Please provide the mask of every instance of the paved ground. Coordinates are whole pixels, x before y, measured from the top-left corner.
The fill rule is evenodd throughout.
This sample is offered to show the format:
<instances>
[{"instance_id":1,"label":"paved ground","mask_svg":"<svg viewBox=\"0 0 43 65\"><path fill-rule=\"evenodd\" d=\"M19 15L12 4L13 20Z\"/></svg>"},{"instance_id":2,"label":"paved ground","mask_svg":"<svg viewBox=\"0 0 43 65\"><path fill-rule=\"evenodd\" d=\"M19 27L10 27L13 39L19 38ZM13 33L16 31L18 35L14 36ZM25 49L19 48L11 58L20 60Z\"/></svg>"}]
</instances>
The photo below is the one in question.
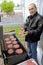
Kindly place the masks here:
<instances>
[{"instance_id":1,"label":"paved ground","mask_svg":"<svg viewBox=\"0 0 43 65\"><path fill-rule=\"evenodd\" d=\"M15 14L12 18L11 16L9 17L1 17L1 21L4 26L8 26L13 25L13 26L17 25L21 25L25 23L23 21L23 17L22 13L15 13Z\"/></svg>"}]
</instances>

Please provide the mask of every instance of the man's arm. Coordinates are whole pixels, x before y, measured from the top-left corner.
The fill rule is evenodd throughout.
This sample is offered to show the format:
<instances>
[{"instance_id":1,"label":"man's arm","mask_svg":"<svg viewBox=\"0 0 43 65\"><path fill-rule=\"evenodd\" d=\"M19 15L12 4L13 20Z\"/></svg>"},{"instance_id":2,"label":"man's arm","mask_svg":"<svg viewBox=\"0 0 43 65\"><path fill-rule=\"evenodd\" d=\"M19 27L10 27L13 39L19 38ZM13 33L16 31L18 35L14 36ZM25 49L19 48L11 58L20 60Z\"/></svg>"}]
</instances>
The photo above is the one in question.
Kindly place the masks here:
<instances>
[{"instance_id":1,"label":"man's arm","mask_svg":"<svg viewBox=\"0 0 43 65\"><path fill-rule=\"evenodd\" d=\"M36 33L40 34L42 32L43 28L43 19L41 19L38 21L38 25L37 29L33 30L28 30L28 34L38 34Z\"/></svg>"}]
</instances>

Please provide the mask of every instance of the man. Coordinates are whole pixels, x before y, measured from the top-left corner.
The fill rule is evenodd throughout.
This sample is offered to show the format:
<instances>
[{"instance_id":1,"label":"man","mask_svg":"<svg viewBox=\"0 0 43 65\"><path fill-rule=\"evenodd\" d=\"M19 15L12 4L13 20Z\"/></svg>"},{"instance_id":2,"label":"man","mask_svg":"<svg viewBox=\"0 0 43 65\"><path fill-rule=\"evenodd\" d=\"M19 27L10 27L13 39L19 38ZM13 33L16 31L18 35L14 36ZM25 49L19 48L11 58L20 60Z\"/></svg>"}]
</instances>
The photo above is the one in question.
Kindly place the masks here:
<instances>
[{"instance_id":1,"label":"man","mask_svg":"<svg viewBox=\"0 0 43 65\"><path fill-rule=\"evenodd\" d=\"M29 56L37 61L37 46L39 39L40 41L40 36L42 32L42 26L43 28L42 22L43 24L42 20L43 22L43 17L37 13L37 8L35 4L33 3L32 2L29 6L28 11L29 9L30 14L31 15L27 17L26 22L24 26L24 29L21 30L23 33L25 37L26 42L27 40L27 45L29 49L28 53L28 57ZM21 32L21 34L22 34L22 33Z\"/></svg>"}]
</instances>

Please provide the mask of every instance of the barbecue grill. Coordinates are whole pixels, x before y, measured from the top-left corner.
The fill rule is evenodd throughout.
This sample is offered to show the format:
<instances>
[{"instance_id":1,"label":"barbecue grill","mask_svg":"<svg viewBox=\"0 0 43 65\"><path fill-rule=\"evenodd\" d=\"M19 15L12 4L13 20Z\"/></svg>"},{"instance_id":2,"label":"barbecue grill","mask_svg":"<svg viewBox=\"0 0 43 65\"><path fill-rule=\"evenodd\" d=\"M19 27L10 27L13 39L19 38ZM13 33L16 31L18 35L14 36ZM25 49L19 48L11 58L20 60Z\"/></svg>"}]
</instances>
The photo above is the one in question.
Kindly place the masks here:
<instances>
[{"instance_id":1,"label":"barbecue grill","mask_svg":"<svg viewBox=\"0 0 43 65\"><path fill-rule=\"evenodd\" d=\"M15 65L21 62L22 62L27 59L28 56L26 51L22 44L21 43L18 39L15 34L7 34L3 34L3 26L0 26L0 34L1 46L1 50L4 61L4 64L7 65L5 64L10 65ZM17 39L16 40L18 43L20 47L18 48L20 48L24 51L22 52L24 53L18 54L15 52L11 54L8 54L7 50L8 51L7 45L5 43L4 39L8 37L8 39L10 35L11 35L15 36L13 37ZM14 51L17 51L15 50L17 49L13 48ZM11 42L11 44L12 44L12 43ZM29 59L29 58L28 57L28 59Z\"/></svg>"}]
</instances>

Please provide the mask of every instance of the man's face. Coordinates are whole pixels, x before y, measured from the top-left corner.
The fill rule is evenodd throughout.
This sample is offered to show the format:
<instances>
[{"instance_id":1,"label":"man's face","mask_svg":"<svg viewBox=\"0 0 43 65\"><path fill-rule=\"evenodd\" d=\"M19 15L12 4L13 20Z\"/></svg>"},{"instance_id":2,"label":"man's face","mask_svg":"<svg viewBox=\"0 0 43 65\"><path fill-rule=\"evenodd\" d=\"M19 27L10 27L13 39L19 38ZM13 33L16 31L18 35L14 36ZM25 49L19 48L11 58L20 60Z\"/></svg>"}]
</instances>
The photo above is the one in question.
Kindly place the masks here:
<instances>
[{"instance_id":1,"label":"man's face","mask_svg":"<svg viewBox=\"0 0 43 65\"><path fill-rule=\"evenodd\" d=\"M32 4L30 6L29 4L29 9L30 15L34 15L35 14L37 10L35 6Z\"/></svg>"}]
</instances>

